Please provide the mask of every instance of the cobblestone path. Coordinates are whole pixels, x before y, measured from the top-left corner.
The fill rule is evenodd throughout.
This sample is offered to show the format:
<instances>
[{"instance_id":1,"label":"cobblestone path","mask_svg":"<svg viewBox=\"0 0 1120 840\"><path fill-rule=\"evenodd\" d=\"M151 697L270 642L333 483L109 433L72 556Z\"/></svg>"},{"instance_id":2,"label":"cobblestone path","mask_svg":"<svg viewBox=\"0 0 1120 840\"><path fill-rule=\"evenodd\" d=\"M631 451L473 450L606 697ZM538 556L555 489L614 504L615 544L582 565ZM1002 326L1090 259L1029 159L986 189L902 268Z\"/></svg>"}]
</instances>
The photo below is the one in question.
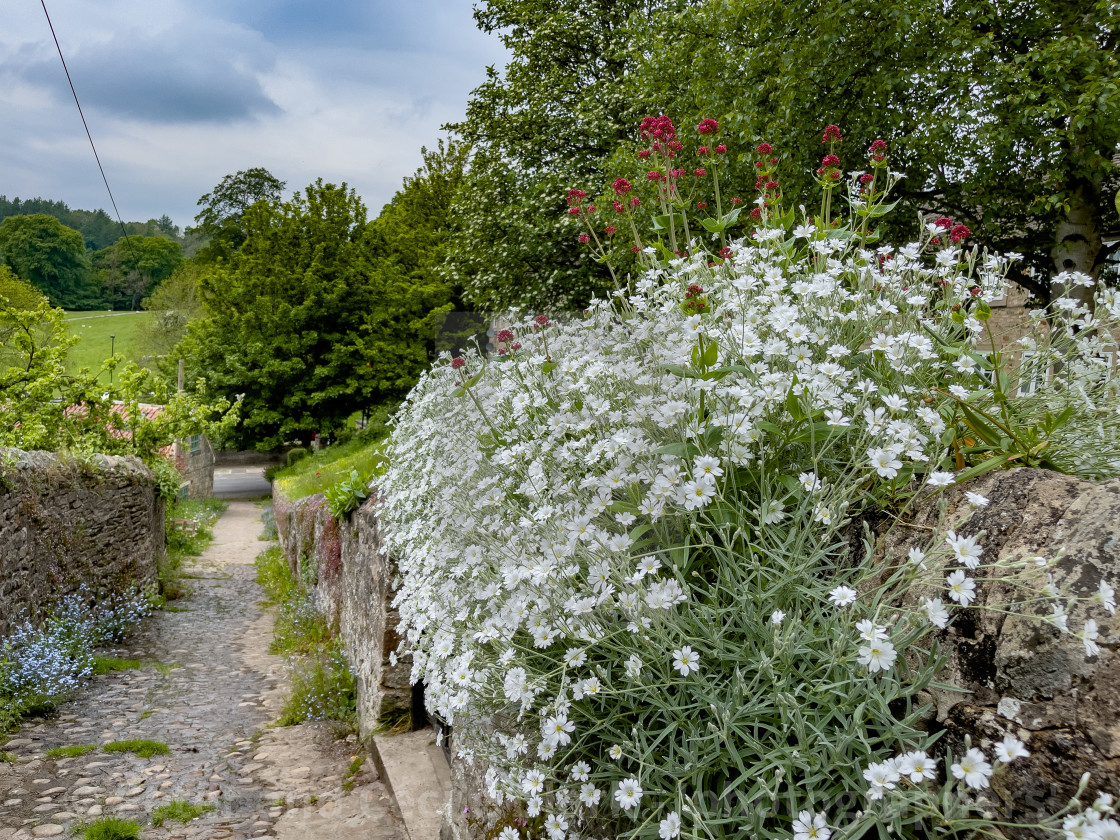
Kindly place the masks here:
<instances>
[{"instance_id":1,"label":"cobblestone path","mask_svg":"<svg viewBox=\"0 0 1120 840\"><path fill-rule=\"evenodd\" d=\"M235 501L215 526L215 539L208 551L189 568L195 593L175 604L178 611L160 611L110 655L147 662L142 668L98 676L52 719L28 721L2 748L18 756L16 763L0 763L0 839L7 840L65 835L102 815L129 817L143 824L143 840L237 840L270 836L290 840L407 840L390 798L368 761L356 778L346 774L359 748L352 735L339 740L321 723L270 729L283 701L286 679L284 659L268 654L273 618L258 605L264 595L254 580L253 558L261 551L259 514L251 502ZM171 753L144 759L130 753L105 753L98 749L78 757L48 758L49 748L96 744L143 738L167 743ZM176 798L216 808L188 823L168 822L157 828L150 823L151 810Z\"/></svg>"}]
</instances>

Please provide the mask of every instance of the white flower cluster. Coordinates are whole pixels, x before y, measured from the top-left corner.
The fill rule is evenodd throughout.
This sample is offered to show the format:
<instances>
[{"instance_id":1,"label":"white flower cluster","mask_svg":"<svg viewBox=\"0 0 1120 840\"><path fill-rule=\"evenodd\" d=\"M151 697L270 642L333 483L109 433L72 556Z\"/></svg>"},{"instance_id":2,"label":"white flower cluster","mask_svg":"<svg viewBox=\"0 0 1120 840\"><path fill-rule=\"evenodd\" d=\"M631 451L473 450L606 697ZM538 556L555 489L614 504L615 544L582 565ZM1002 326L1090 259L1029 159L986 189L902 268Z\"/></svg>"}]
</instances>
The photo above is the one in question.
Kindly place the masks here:
<instances>
[{"instance_id":1,"label":"white flower cluster","mask_svg":"<svg viewBox=\"0 0 1120 840\"><path fill-rule=\"evenodd\" d=\"M458 745L463 759L484 759L489 796L543 817L551 840L619 830L620 822L655 820L662 840L678 837L683 819L701 819L690 793L669 783L673 755L686 755L698 739L665 731L659 739L646 738L653 708L679 707L681 723L725 733L710 749L735 749L733 715L744 714L744 674L753 669L773 686L778 667L794 668L785 650L814 622L831 622L839 642L822 641L821 668L846 668L864 682L898 686L895 665L907 627L861 606L853 574L844 574L831 559L792 573L773 558L809 556L808 546L834 545L840 525L857 510L925 485L950 485L956 477L944 437L962 402L980 408L991 398L991 379L975 346L984 327L979 304L1002 293L1006 261L945 246L930 257L920 244L863 251L847 241L809 232L809 243L773 236L734 245L727 260L683 259L642 276L632 289L561 326L542 316L517 323L497 356L442 359L411 393L396 422L382 489L388 541L400 567L400 624L432 712L451 724L480 725ZM887 738L866 771L873 799L905 777L930 779L933 765L923 751L892 759ZM977 539L952 533L943 548L962 564L937 586L962 609L977 597L970 572L983 555ZM808 810L768 825L770 833L828 840L822 815ZM969 752L951 771L973 788L986 779L990 766ZM945 627L950 617L942 598L926 598L920 614L927 628ZM755 588L721 583L730 562ZM706 613L722 598L740 598L738 613ZM765 610L740 626L743 602ZM841 692L820 700L830 715L844 700ZM792 795L821 801L786 777ZM914 549L910 572L924 569L925 554ZM711 699L722 690L739 701ZM854 723L836 711L836 726Z\"/></svg>"}]
</instances>

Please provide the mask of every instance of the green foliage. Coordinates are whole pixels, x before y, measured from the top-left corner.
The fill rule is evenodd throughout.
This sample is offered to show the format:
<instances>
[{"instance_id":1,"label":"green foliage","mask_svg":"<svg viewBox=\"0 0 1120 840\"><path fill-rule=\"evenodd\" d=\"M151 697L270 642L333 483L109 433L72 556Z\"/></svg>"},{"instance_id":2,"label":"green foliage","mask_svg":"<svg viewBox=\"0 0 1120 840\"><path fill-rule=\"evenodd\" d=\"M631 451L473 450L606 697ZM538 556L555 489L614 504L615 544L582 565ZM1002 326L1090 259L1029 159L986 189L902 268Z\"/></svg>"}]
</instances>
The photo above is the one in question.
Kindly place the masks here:
<instances>
[{"instance_id":1,"label":"green foliage","mask_svg":"<svg viewBox=\"0 0 1120 840\"><path fill-rule=\"evenodd\" d=\"M148 296L142 302L142 307L152 313L152 319L146 322L142 337L143 346L151 354L160 358L167 357L165 372L170 379L177 375L177 359L171 356L174 347L183 337L189 324L206 314L200 290L200 279L205 268L198 262L191 261L181 265Z\"/></svg>"},{"instance_id":2,"label":"green foliage","mask_svg":"<svg viewBox=\"0 0 1120 840\"><path fill-rule=\"evenodd\" d=\"M289 468L298 461L308 456L309 450L305 447L294 447L286 453L286 464Z\"/></svg>"},{"instance_id":3,"label":"green foliage","mask_svg":"<svg viewBox=\"0 0 1120 840\"><path fill-rule=\"evenodd\" d=\"M109 743L102 746L102 752L113 753L129 752L144 758L150 758L156 755L170 754L170 749L165 743L151 740L139 739L134 739Z\"/></svg>"},{"instance_id":4,"label":"green foliage","mask_svg":"<svg viewBox=\"0 0 1120 840\"><path fill-rule=\"evenodd\" d=\"M455 203L455 227L447 252L447 274L480 307L582 308L590 293L609 289L608 273L575 245L575 232L562 224L564 193L575 186L597 196L617 174L644 181L643 162L617 149L642 116L671 113L685 126L710 117L720 121L730 182L749 205L755 195L752 150L762 140L772 143L786 173L781 188L788 194L804 194L826 150L800 127L836 123L844 127L843 170L857 168L868 144L880 136L892 145L892 166L907 176L900 186L901 210L883 232L891 239L913 236L917 209L965 222L981 245L1026 255L1012 278L1047 300L1051 276L1066 269L1094 274L1118 245L1100 239L1109 226L1113 155L1120 142L1120 66L1115 57L1120 8L1106 0L1074 4L1053 0L1016 6L1014 15L990 0L941 5L917 0L882 5L871 0L796 0L790 3L720 0L636 2L486 0L475 12L481 29L500 34L512 57L504 73L493 70L473 93L465 120L451 127L472 146L471 167Z\"/></svg>"},{"instance_id":5,"label":"green foliage","mask_svg":"<svg viewBox=\"0 0 1120 840\"><path fill-rule=\"evenodd\" d=\"M71 209L65 202L39 198L21 200L17 197L10 200L0 194L0 220L13 216L39 214L53 216L64 225L80 232L88 250L98 250L112 245L122 234L120 223L114 220L102 209L95 210ZM133 236L146 236L161 235L174 239L180 239L180 231L167 214L163 214L159 219L150 219L145 222L124 222L124 232Z\"/></svg>"},{"instance_id":6,"label":"green foliage","mask_svg":"<svg viewBox=\"0 0 1120 840\"><path fill-rule=\"evenodd\" d=\"M0 750L0 763L16 763L18 760L18 755L12 752L4 751Z\"/></svg>"},{"instance_id":7,"label":"green foliage","mask_svg":"<svg viewBox=\"0 0 1120 840\"><path fill-rule=\"evenodd\" d=\"M286 185L264 168L256 167L225 176L213 190L200 197L196 205L202 208L195 217L196 225L187 232L205 237L209 242L197 255L200 262L207 263L229 258L242 247L250 234L243 220L249 208L258 203L277 204Z\"/></svg>"},{"instance_id":8,"label":"green foliage","mask_svg":"<svg viewBox=\"0 0 1120 840\"><path fill-rule=\"evenodd\" d=\"M141 825L134 820L111 816L106 816L99 818L81 829L83 837L87 840L141 840Z\"/></svg>"},{"instance_id":9,"label":"green foliage","mask_svg":"<svg viewBox=\"0 0 1120 840\"><path fill-rule=\"evenodd\" d=\"M120 658L93 656L92 674L97 675L101 675L117 671L135 669L142 667L143 663L138 660L122 659Z\"/></svg>"},{"instance_id":10,"label":"green foliage","mask_svg":"<svg viewBox=\"0 0 1120 840\"><path fill-rule=\"evenodd\" d=\"M47 750L46 755L52 758L75 757L79 757L95 751L98 749L97 745L74 745L54 748Z\"/></svg>"},{"instance_id":11,"label":"green foliage","mask_svg":"<svg viewBox=\"0 0 1120 840\"><path fill-rule=\"evenodd\" d=\"M18 277L9 266L0 264L0 296L7 300L8 304L14 307L22 309L33 309L44 300L44 295L28 282Z\"/></svg>"},{"instance_id":12,"label":"green foliage","mask_svg":"<svg viewBox=\"0 0 1120 840\"><path fill-rule=\"evenodd\" d=\"M347 479L355 471L364 476L379 476L385 469L382 440L384 436L379 436L372 440L363 435L344 443L326 447L313 455L275 473L273 480L287 498L293 500L324 492Z\"/></svg>"},{"instance_id":13,"label":"green foliage","mask_svg":"<svg viewBox=\"0 0 1120 840\"><path fill-rule=\"evenodd\" d=\"M149 372L128 363L116 371L112 384L99 381L96 374L84 371L72 376L65 371L66 352L77 340L67 335L62 312L43 303L30 311L0 303L0 336L7 336L0 349L9 365L0 369L0 404L21 422L0 428L0 445L29 450L136 455L162 472L161 490L177 489L178 481L172 482L160 462L164 459L159 451L176 439L203 432L218 441L238 420L236 408L222 398L208 404L199 393L178 392L170 396L158 383L151 385ZM143 402L161 402L165 408L155 417L147 417L140 408ZM119 360L107 364L116 369ZM195 389L203 392L204 382Z\"/></svg>"},{"instance_id":14,"label":"green foliage","mask_svg":"<svg viewBox=\"0 0 1120 840\"><path fill-rule=\"evenodd\" d=\"M137 237L131 236L119 239L111 246L96 252L92 256L92 264L97 273L101 288L101 298L115 308L127 308L135 311L141 299L152 292L156 285L168 278L183 262L182 248L179 243L162 236Z\"/></svg>"},{"instance_id":15,"label":"green foliage","mask_svg":"<svg viewBox=\"0 0 1120 840\"><path fill-rule=\"evenodd\" d=\"M193 804L186 800L177 799L158 806L152 811L151 817L153 826L158 828L166 821L174 821L186 823L204 814L216 810L215 806L210 804Z\"/></svg>"},{"instance_id":16,"label":"green foliage","mask_svg":"<svg viewBox=\"0 0 1120 840\"><path fill-rule=\"evenodd\" d=\"M158 576L161 597L166 601L178 599L189 593L182 581L182 567L186 556L199 556L212 540L212 525L229 504L217 499L193 500L176 500L165 507L165 530L166 552L159 565Z\"/></svg>"},{"instance_id":17,"label":"green foliage","mask_svg":"<svg viewBox=\"0 0 1120 840\"><path fill-rule=\"evenodd\" d=\"M347 477L325 489L324 493L331 515L340 520L344 519L348 514L358 509L369 496L369 487L373 477L371 474L361 474L354 468Z\"/></svg>"},{"instance_id":18,"label":"green foliage","mask_svg":"<svg viewBox=\"0 0 1120 840\"><path fill-rule=\"evenodd\" d=\"M281 604L287 602L293 595L297 588L297 584L285 557L279 546L273 546L260 553L255 560L257 570L256 581L267 592L270 602Z\"/></svg>"},{"instance_id":19,"label":"green foliage","mask_svg":"<svg viewBox=\"0 0 1120 840\"><path fill-rule=\"evenodd\" d=\"M292 670L292 687L278 721L281 726L293 725L310 720L328 720L351 724L356 720L356 685L337 639L310 655L296 661Z\"/></svg>"},{"instance_id":20,"label":"green foliage","mask_svg":"<svg viewBox=\"0 0 1120 840\"><path fill-rule=\"evenodd\" d=\"M11 216L0 222L0 255L17 274L46 295L55 306L73 307L95 303L96 291L90 280L90 268L81 234L63 225L54 217L41 214Z\"/></svg>"}]
</instances>

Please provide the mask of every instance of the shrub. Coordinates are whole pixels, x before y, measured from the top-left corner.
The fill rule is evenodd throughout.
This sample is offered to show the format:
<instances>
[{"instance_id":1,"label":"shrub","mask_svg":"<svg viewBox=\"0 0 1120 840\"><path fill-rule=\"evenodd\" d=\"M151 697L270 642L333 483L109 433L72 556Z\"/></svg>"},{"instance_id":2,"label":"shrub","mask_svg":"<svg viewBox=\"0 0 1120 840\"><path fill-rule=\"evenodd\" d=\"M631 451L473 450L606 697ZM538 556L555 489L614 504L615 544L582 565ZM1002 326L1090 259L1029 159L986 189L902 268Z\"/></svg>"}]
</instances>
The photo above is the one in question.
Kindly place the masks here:
<instances>
[{"instance_id":1,"label":"shrub","mask_svg":"<svg viewBox=\"0 0 1120 840\"><path fill-rule=\"evenodd\" d=\"M848 181L827 157L820 172L826 196L815 220L782 209L775 180L763 179L754 233L709 255L688 231L674 191L659 193L667 211L660 228L684 232L674 254L661 243L646 246L649 269L567 326L525 317L497 336L500 356L442 358L409 395L388 448L383 521L401 571L400 624L432 712L468 733L456 741L460 760L483 762L489 801L542 822L549 836L691 837L854 838L873 828L907 837L994 831L987 780L1025 750L1011 734L991 756L971 746L964 756L935 755L937 736L920 726L920 692L942 666L931 635L968 612L978 579L999 574L1023 580L1026 600L987 606L1046 616L1060 630L1074 614L1088 654L1098 633L1089 608L1116 609L1108 582L1092 595L1047 590L1037 581L1058 559L983 558L981 534L915 543L910 556L871 563L870 545L854 552L848 539L860 515L885 509L897 516L915 495L1003 466L1028 463L1093 478L1117 475L1120 389L1103 374L1102 354L1120 325L1120 294L1102 290L1092 312L1068 296L1033 321L1031 366L1060 371L1052 387L1021 393L1005 352L984 353L991 300L1002 293L1008 259L963 248L964 231L947 219L928 222L919 241L899 248L882 245L868 222L885 212L886 169L873 156L875 176ZM1110 802L1102 799L1068 825L1101 824L1116 833ZM833 225L835 197L847 196L852 218ZM724 236L728 213L703 229ZM1044 818L1039 826L1056 830L1065 814Z\"/></svg>"},{"instance_id":2,"label":"shrub","mask_svg":"<svg viewBox=\"0 0 1120 840\"><path fill-rule=\"evenodd\" d=\"M153 809L151 817L153 826L160 827L164 822L169 820L186 823L204 814L216 810L215 806L210 804L193 804L186 800L173 800Z\"/></svg>"},{"instance_id":3,"label":"shrub","mask_svg":"<svg viewBox=\"0 0 1120 840\"><path fill-rule=\"evenodd\" d=\"M98 819L81 829L85 840L140 840L142 827L136 821L124 818L105 816Z\"/></svg>"},{"instance_id":4,"label":"shrub","mask_svg":"<svg viewBox=\"0 0 1120 840\"><path fill-rule=\"evenodd\" d=\"M332 517L341 520L360 507L369 496L369 490L373 475L362 475L355 469L350 472L349 476L325 490L325 497Z\"/></svg>"},{"instance_id":5,"label":"shrub","mask_svg":"<svg viewBox=\"0 0 1120 840\"><path fill-rule=\"evenodd\" d=\"M309 451L303 447L294 447L288 451L286 457L286 466L291 467L296 463L309 455Z\"/></svg>"}]
</instances>

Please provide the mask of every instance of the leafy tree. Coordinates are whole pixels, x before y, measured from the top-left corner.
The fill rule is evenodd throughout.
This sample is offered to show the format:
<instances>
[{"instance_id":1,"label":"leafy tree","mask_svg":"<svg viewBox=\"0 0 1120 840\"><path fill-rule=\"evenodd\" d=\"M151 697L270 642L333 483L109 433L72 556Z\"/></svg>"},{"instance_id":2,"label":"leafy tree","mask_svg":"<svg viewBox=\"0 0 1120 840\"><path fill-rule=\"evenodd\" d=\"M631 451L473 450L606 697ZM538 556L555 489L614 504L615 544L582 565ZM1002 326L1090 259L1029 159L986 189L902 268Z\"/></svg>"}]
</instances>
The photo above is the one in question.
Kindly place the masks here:
<instances>
[{"instance_id":1,"label":"leafy tree","mask_svg":"<svg viewBox=\"0 0 1120 840\"><path fill-rule=\"evenodd\" d=\"M244 218L248 209L259 202L279 203L286 183L279 180L266 169L257 167L225 176L214 189L200 197L196 205L202 208L195 217L195 226L186 232L206 237L210 241L198 253L198 258L211 262L220 259L227 259L243 245L249 234Z\"/></svg>"},{"instance_id":2,"label":"leafy tree","mask_svg":"<svg viewBox=\"0 0 1120 840\"><path fill-rule=\"evenodd\" d=\"M472 165L452 212L454 226L446 260L446 277L480 308L499 309L517 304L550 309L578 306L609 285L609 273L589 259L562 218L567 188L603 179L602 165L656 101L656 91L642 91L626 83L636 57L661 13L682 8L686 0L488 0L477 7L474 15L481 30L499 34L512 57L503 75L490 68L485 82L473 92L464 121L449 127L472 148Z\"/></svg>"},{"instance_id":3,"label":"leafy tree","mask_svg":"<svg viewBox=\"0 0 1120 840\"><path fill-rule=\"evenodd\" d=\"M47 303L43 294L28 283L16 276L8 266L0 264L0 306L8 307L14 311L21 311L35 310L40 304ZM20 364L21 360L11 351L17 327L14 323L0 324L0 370Z\"/></svg>"},{"instance_id":4,"label":"leafy tree","mask_svg":"<svg viewBox=\"0 0 1120 840\"><path fill-rule=\"evenodd\" d=\"M365 237L366 209L351 189L318 181L286 202L258 202L247 207L241 220L247 238L228 263L210 267L200 282L209 315L191 326L177 351L185 357L191 376L202 376L219 394L244 396L240 444L269 448L291 439L308 440L312 432L337 430L355 410L405 394L426 358L423 344L400 328L372 334L366 327L367 313L396 307L407 290L405 276L387 279L371 269Z\"/></svg>"},{"instance_id":5,"label":"leafy tree","mask_svg":"<svg viewBox=\"0 0 1120 840\"><path fill-rule=\"evenodd\" d=\"M178 243L162 236L133 237L121 237L111 246L95 253L92 258L93 265L98 271L104 299L116 307L127 306L134 311L142 297L150 293L155 286L167 278L183 262L182 249Z\"/></svg>"},{"instance_id":6,"label":"leafy tree","mask_svg":"<svg viewBox=\"0 0 1120 840\"><path fill-rule=\"evenodd\" d=\"M68 308L80 308L95 302L95 291L90 282L90 268L81 234L63 225L54 217L43 214L9 217L0 222L0 254L17 274L47 295L52 304Z\"/></svg>"},{"instance_id":7,"label":"leafy tree","mask_svg":"<svg viewBox=\"0 0 1120 840\"><path fill-rule=\"evenodd\" d=\"M205 269L200 263L189 261L183 263L147 297L142 302L142 308L153 313L153 318L142 327L142 339L151 355L162 357L173 356L172 351L185 334L190 323L204 316L206 309L201 295L200 281ZM170 360L170 368L177 368L177 357ZM169 368L169 375L175 375Z\"/></svg>"}]
</instances>

